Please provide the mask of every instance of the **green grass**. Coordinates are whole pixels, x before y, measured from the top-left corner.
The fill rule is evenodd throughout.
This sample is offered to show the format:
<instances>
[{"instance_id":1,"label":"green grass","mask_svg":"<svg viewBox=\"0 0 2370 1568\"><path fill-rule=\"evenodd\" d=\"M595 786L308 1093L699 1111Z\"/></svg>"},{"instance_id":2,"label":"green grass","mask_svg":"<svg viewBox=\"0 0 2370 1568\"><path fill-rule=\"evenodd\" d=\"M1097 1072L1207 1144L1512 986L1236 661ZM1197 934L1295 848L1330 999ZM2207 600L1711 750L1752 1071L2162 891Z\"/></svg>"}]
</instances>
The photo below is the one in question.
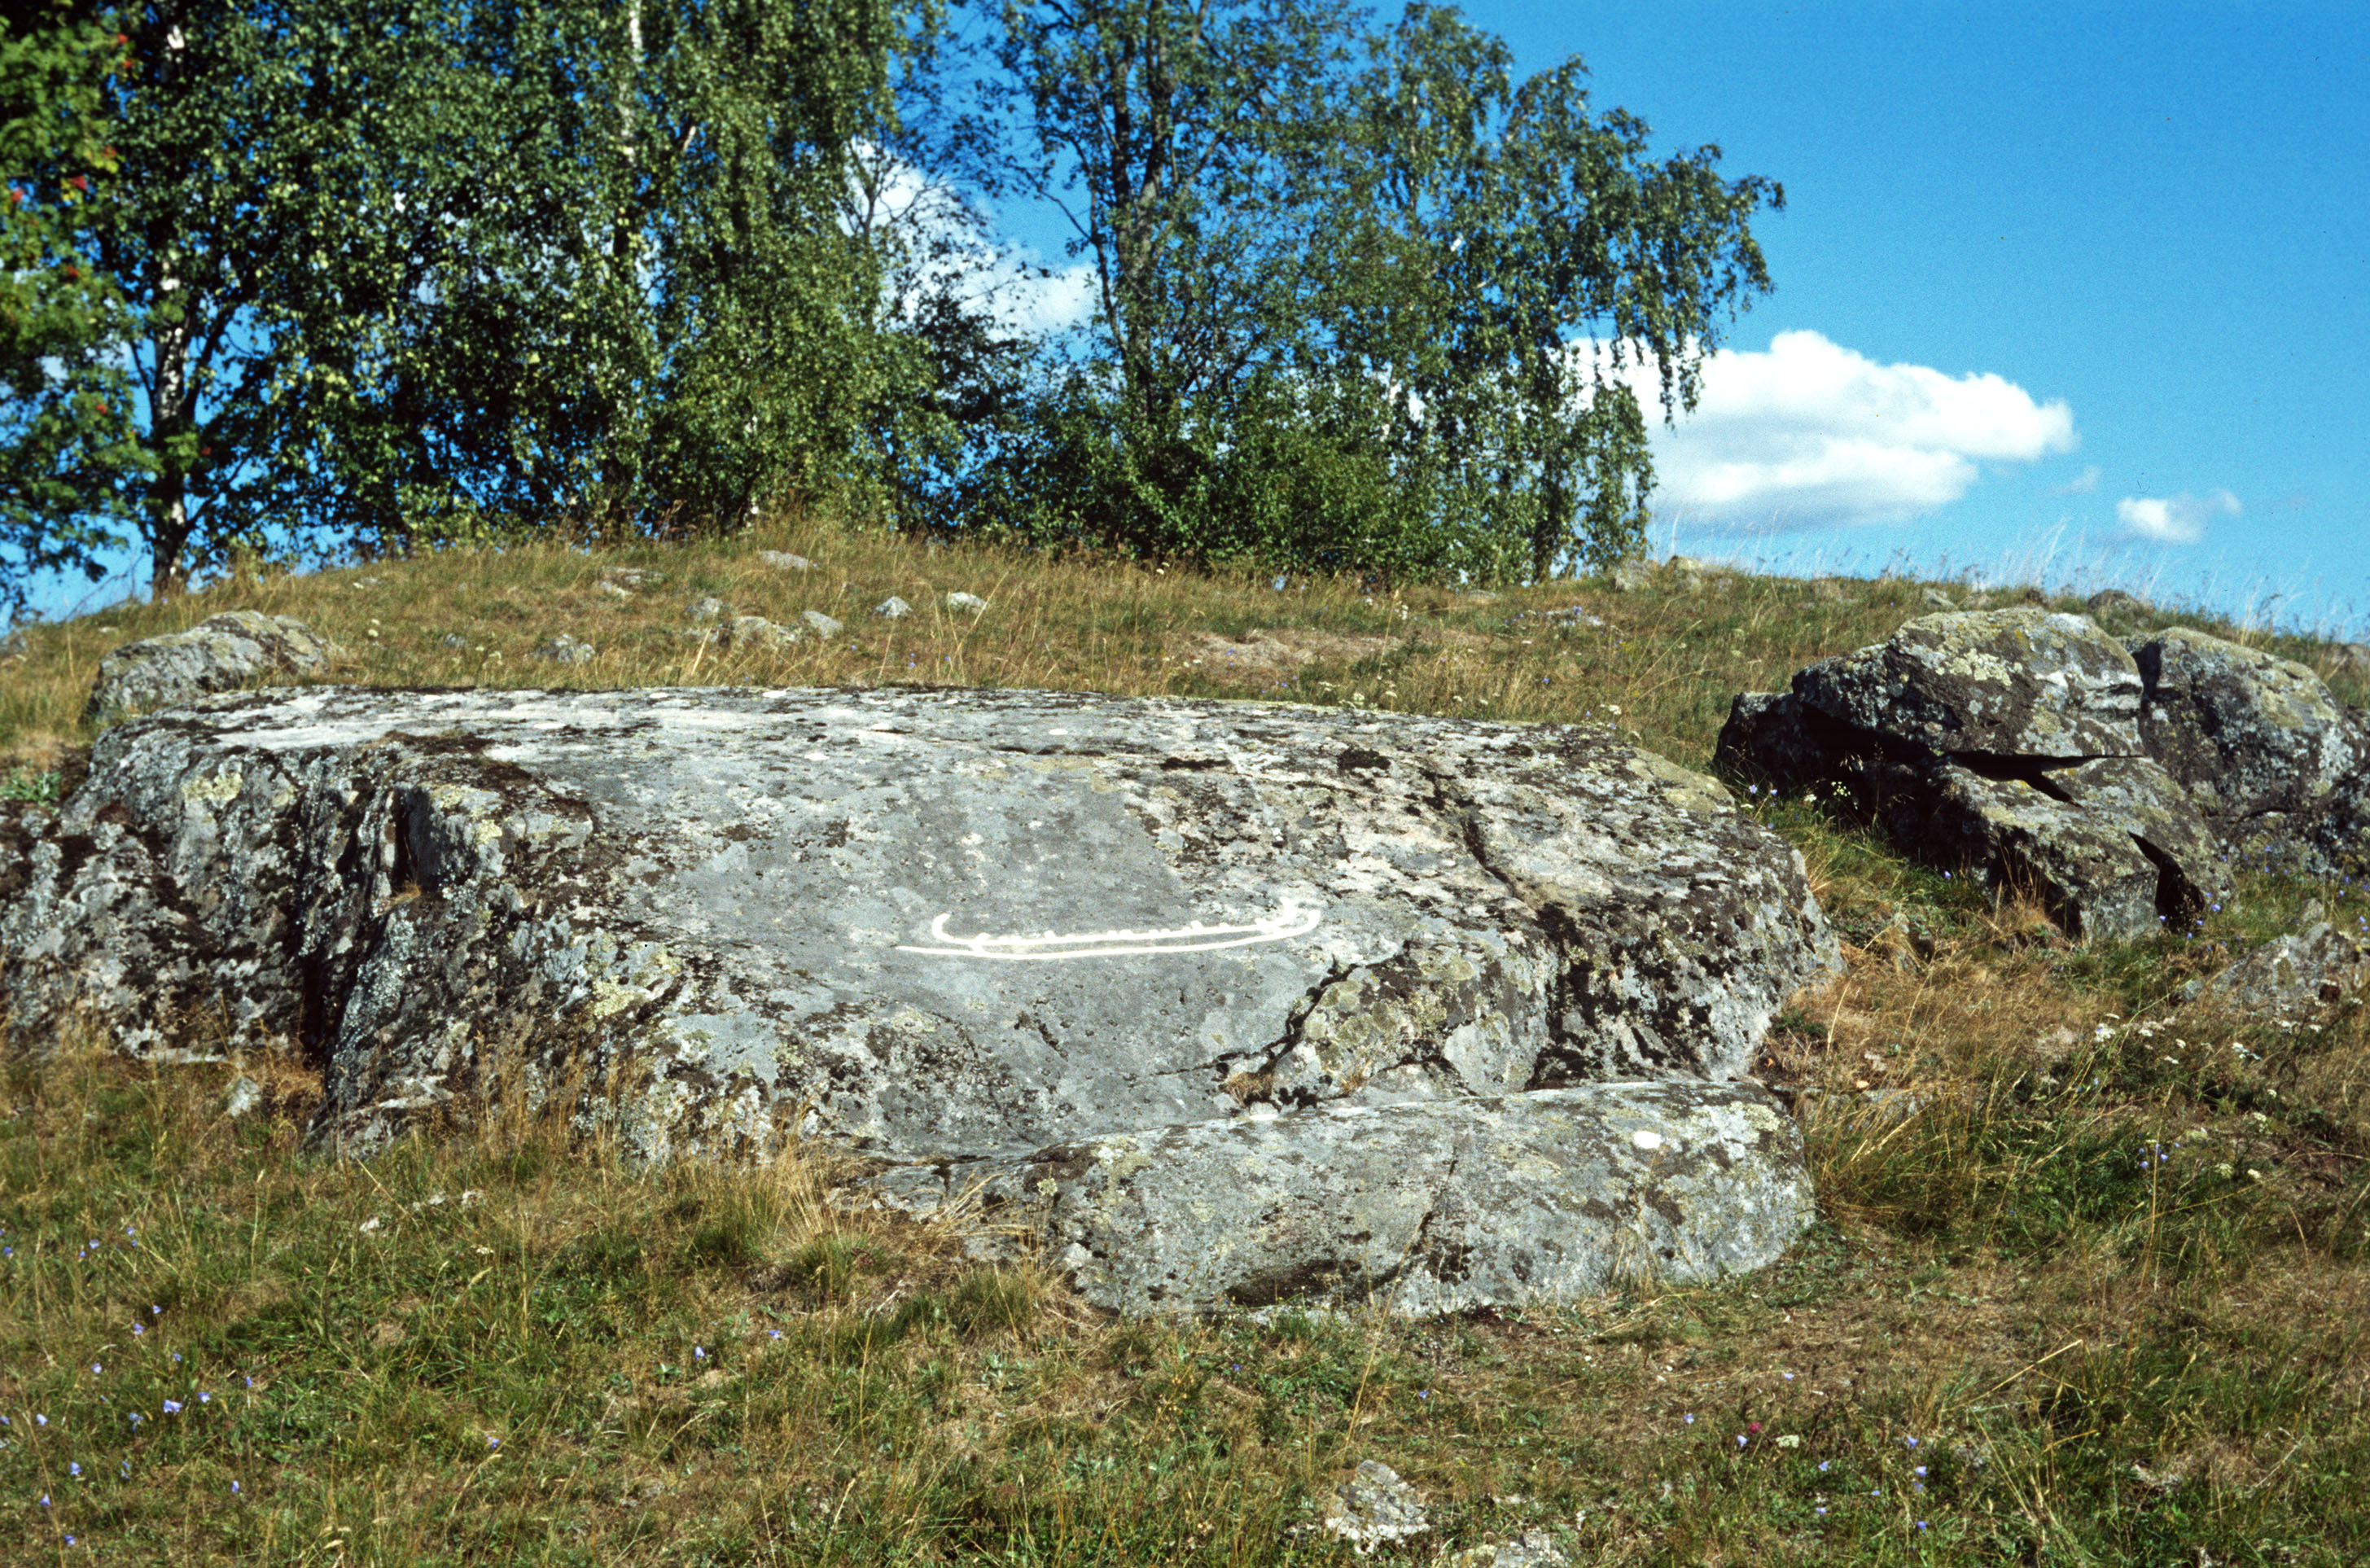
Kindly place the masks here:
<instances>
[{"instance_id":1,"label":"green grass","mask_svg":"<svg viewBox=\"0 0 2370 1568\"><path fill-rule=\"evenodd\" d=\"M154 1067L70 1037L0 1067L0 1537L7 1561L319 1563L1349 1563L1349 1547L1306 1527L1359 1459L1387 1462L1424 1494L1433 1528L1376 1557L1407 1563L1545 1528L1575 1564L2348 1564L2370 1557L2370 1031L2358 1006L2272 1019L2182 1000L2183 985L2320 903L2344 927L2370 919L2364 892L2251 874L2202 937L2110 949L2067 945L2028 906L1996 905L1817 803L1745 794L1747 804L1801 850L1847 949L1847 973L1787 1009L1757 1069L1804 1118L1824 1217L1780 1265L1714 1289L1639 1289L1559 1308L1402 1322L1359 1311L1130 1323L1094 1316L1041 1270L972 1262L960 1232L833 1201L848 1174L820 1148L758 1169L631 1170L512 1108L361 1165L309 1156L299 1138L318 1071L293 1057ZM105 649L237 607L295 615L356 651L342 678L384 684L972 683L1346 702L1441 713L1616 721L1685 765L1704 767L1729 698L1921 614L1920 583L1669 582L1638 594L1572 583L1479 600L1430 588L1390 594L1010 556L811 527L602 557L543 546L257 582L31 630L28 660L0 668L0 798L49 800L80 770L82 696ZM849 624L834 645L722 660L680 640L683 601L702 592L780 620L819 607ZM603 649L590 667L535 666L526 654L557 629ZM616 601L592 585L617 560L668 572L664 587ZM263 1109L232 1121L221 1105L238 1075L262 1085ZM816 559L804 580L754 566L761 544ZM1557 632L1536 613L1574 605L1606 625ZM934 609L956 588L994 601L977 620ZM892 625L864 613L893 592L921 612ZM2333 672L2330 651L2290 640L2273 646Z\"/></svg>"}]
</instances>

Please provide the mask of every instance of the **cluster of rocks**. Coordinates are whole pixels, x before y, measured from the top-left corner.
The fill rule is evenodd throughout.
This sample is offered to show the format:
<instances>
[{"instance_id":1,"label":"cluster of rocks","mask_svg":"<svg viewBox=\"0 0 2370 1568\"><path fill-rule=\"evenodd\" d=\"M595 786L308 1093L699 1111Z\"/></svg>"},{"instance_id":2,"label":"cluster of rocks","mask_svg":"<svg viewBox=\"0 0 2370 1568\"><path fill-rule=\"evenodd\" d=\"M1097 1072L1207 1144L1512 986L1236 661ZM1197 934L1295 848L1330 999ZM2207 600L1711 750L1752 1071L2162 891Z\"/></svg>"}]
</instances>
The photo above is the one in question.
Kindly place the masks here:
<instances>
[{"instance_id":1,"label":"cluster of rocks","mask_svg":"<svg viewBox=\"0 0 2370 1568\"><path fill-rule=\"evenodd\" d=\"M325 675L351 659L351 654L293 618L241 610L214 617L189 630L127 643L105 655L86 706L86 720L103 724L211 694L245 688L259 684ZM685 640L734 651L782 652L810 639L826 642L845 630L843 622L819 610L807 610L790 626L751 615L735 615L717 597L703 596L689 602ZM667 582L666 574L648 568L604 567L595 592L622 600ZM528 657L549 663L581 668L598 657L595 645L562 631L539 642ZM943 604L950 613L976 616L989 608L987 600L961 591L947 593ZM814 565L803 557L771 550L757 552L757 559L778 569L807 571ZM912 613L904 600L892 596L872 613L894 620ZM466 651L467 640L453 632L440 640L449 651ZM356 578L352 587L379 586L380 579ZM11 634L19 654L24 640L20 630Z\"/></svg>"},{"instance_id":2,"label":"cluster of rocks","mask_svg":"<svg viewBox=\"0 0 2370 1568\"><path fill-rule=\"evenodd\" d=\"M794 1138L827 1139L872 1163L863 1199L918 1212L988 1209L982 1247L1034 1245L1095 1303L1145 1313L1321 1296L1416 1312L1571 1297L1641 1275L1701 1280L1773 1260L1814 1213L1798 1127L1743 1072L1788 995L1836 962L1800 857L1711 781L1594 730L1255 705L1009 691L413 691L318 687L214 696L109 729L62 803L0 806L0 1002L19 1047L77 1018L135 1054L169 1053L197 1020L209 1050L290 1049L322 1074L317 1145L365 1156L416 1124L466 1124L512 1092L642 1159L768 1156Z\"/></svg>"},{"instance_id":3,"label":"cluster of rocks","mask_svg":"<svg viewBox=\"0 0 2370 1568\"><path fill-rule=\"evenodd\" d=\"M1786 790L1825 791L1882 824L1902 846L1932 864L1977 871L1990 886L2037 894L2068 934L2117 940L2192 928L2229 893L2232 863L2243 859L2317 876L2354 874L2370 863L2370 718L2339 701L2307 667L2184 628L2117 640L2087 617L2020 607L1933 615L1910 621L1884 643L1812 663L1794 674L1789 692L1738 695L1717 747L1722 765Z\"/></svg>"}]
</instances>

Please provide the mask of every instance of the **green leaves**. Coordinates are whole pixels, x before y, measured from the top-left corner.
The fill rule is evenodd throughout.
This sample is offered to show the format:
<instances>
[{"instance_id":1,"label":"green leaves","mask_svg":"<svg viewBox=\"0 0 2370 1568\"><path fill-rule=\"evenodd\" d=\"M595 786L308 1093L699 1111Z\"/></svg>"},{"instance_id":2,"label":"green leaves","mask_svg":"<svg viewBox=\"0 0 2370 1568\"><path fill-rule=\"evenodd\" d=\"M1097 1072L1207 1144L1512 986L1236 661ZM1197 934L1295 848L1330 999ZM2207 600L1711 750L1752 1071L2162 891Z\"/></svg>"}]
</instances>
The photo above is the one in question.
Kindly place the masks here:
<instances>
[{"instance_id":1,"label":"green leaves","mask_svg":"<svg viewBox=\"0 0 2370 1568\"><path fill-rule=\"evenodd\" d=\"M0 26L0 607L13 617L23 608L25 578L33 571L82 571L97 580L96 555L120 542L110 526L119 515L107 504L112 476L137 461L126 443L131 400L127 377L101 353L122 304L112 276L79 242L83 215L108 200L121 159L103 134L95 110L125 56L110 14L88 15L62 5L21 7Z\"/></svg>"},{"instance_id":2,"label":"green leaves","mask_svg":"<svg viewBox=\"0 0 2370 1568\"><path fill-rule=\"evenodd\" d=\"M1748 219L1782 194L1766 180L1720 179L1715 148L1651 162L1645 124L1620 111L1592 117L1579 61L1515 86L1506 47L1444 8L1418 6L1381 33L1346 6L1290 0L1127 0L1127 4L1007 5L995 56L1007 76L990 100L1029 114L1032 133L998 167L1005 182L1063 202L1097 268L1101 306L1070 386L1039 425L1041 448L995 477L1023 531L1064 525L1131 550L1414 575L1540 578L1616 559L1641 544L1651 477L1644 421L1628 373L1651 362L1666 415L1693 405L1699 365L1727 317L1769 282ZM1112 446L1109 461L1086 462L1077 421L1093 406Z\"/></svg>"},{"instance_id":3,"label":"green leaves","mask_svg":"<svg viewBox=\"0 0 2370 1568\"><path fill-rule=\"evenodd\" d=\"M910 342L885 329L874 248L836 222L852 146L892 124L891 63L915 32L893 0L306 0L144 13L124 70L73 75L91 24L40 41L58 85L9 118L11 167L29 169L48 226L7 231L24 276L40 276L40 308L6 308L9 510L0 513L0 582L96 559L131 536L147 548L158 592L246 550L318 558L387 553L574 520L593 532L742 525L753 508L880 476L884 409L926 373ZM66 165L85 143L110 149L121 168L85 188ZM89 298L76 317L63 281L78 266ZM29 123L58 143L18 156Z\"/></svg>"}]
</instances>

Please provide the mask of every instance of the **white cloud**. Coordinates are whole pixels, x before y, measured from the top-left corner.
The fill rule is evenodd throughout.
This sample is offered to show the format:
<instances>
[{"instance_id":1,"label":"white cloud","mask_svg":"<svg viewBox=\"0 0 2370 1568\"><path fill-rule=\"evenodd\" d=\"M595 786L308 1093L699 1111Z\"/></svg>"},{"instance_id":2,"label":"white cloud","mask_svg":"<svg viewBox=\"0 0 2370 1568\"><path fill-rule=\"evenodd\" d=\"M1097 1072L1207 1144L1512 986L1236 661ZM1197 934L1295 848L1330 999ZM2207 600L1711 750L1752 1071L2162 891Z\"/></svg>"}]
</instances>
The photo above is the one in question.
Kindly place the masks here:
<instances>
[{"instance_id":1,"label":"white cloud","mask_svg":"<svg viewBox=\"0 0 2370 1568\"><path fill-rule=\"evenodd\" d=\"M985 309L1007 332L1033 335L1063 331L1085 324L1096 306L1095 271L1085 263L1048 268L1024 247L995 238L993 215L956 188L936 180L885 149L868 144L858 145L843 222L850 229L880 234L903 245L912 259L910 269L899 282L910 300L943 291L951 293L975 309Z\"/></svg>"},{"instance_id":2,"label":"white cloud","mask_svg":"<svg viewBox=\"0 0 2370 1568\"><path fill-rule=\"evenodd\" d=\"M2117 502L2116 514L2126 536L2162 543L2192 543L2202 537L2208 521L2217 515L2239 515L2242 503L2226 488L2202 499L2185 492L2171 498L2123 498Z\"/></svg>"},{"instance_id":3,"label":"white cloud","mask_svg":"<svg viewBox=\"0 0 2370 1568\"><path fill-rule=\"evenodd\" d=\"M993 281L990 294L1007 330L1025 335L1048 334L1083 326L1091 317L1098 302L1098 281L1093 267L1078 263L1058 270L1033 268L1007 257L1007 271Z\"/></svg>"},{"instance_id":4,"label":"white cloud","mask_svg":"<svg viewBox=\"0 0 2370 1568\"><path fill-rule=\"evenodd\" d=\"M2100 466L2092 465L2086 467L2075 478L2063 485L2052 488L2052 494L2087 494L2095 491L2102 476Z\"/></svg>"},{"instance_id":5,"label":"white cloud","mask_svg":"<svg viewBox=\"0 0 2370 1568\"><path fill-rule=\"evenodd\" d=\"M1659 509L1680 509L1689 521L1754 531L1816 525L1895 522L1933 511L1961 497L1977 479L1979 461L2026 462L2077 445L2072 412L2063 400L2043 404L1997 374L1949 375L1919 364L1881 364L1812 330L1778 333L1766 352L1720 352L1706 361L1697 409L1653 432ZM1651 419L1656 413L1651 373L1634 366L1627 373Z\"/></svg>"}]
</instances>

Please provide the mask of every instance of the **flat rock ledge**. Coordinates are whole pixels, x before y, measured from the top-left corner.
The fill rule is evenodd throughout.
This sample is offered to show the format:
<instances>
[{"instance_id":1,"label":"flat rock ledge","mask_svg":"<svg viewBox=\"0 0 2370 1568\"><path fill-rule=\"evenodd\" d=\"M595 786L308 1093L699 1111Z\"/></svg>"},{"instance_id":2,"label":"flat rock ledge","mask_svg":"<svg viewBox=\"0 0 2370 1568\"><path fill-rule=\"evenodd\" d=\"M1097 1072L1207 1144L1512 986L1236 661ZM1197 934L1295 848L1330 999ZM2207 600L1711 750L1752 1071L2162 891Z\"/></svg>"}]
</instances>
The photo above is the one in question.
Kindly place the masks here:
<instances>
[{"instance_id":1,"label":"flat rock ledge","mask_svg":"<svg viewBox=\"0 0 2370 1568\"><path fill-rule=\"evenodd\" d=\"M1030 1238L1091 1304L1133 1315L1261 1306L1303 1297L1376 1301L1405 1316L1570 1298L1639 1282L1698 1283L1756 1268L1777 1258L1815 1216L1799 1125L1751 1084L1597 1084L1492 1098L1377 1107L1329 1106L1162 1128L1057 1147L1018 1160L948 1162L890 1170L874 1184L885 1202L923 1214L975 1202L996 1227L984 1234Z\"/></svg>"},{"instance_id":2,"label":"flat rock ledge","mask_svg":"<svg viewBox=\"0 0 2370 1568\"><path fill-rule=\"evenodd\" d=\"M73 1018L130 1053L292 1048L323 1072L316 1145L368 1156L414 1124L466 1124L499 1101L558 1107L634 1159L767 1158L792 1138L825 1139L889 1167L1010 1166L1033 1185L1159 1154L1091 1205L1082 1185L1046 1211L1044 1237L1083 1278L1158 1277L1184 1219L1128 1221L1125 1204L1240 1233L1241 1274L1179 1274L1162 1303L1256 1294L1285 1276L1411 1303L1551 1293L1606 1275L1555 1227L1638 1196L1675 1228L1655 1256L1749 1267L1792 1232L1718 1214L1718 1189L1661 1204L1607 1144L1643 1131L1692 1148L1694 1118L1754 1098L1735 1078L1787 996L1836 961L1799 857L1706 779L1594 728L1505 725L1293 707L1021 692L885 690L388 691L325 686L211 697L116 726L98 741L86 778L54 812L21 801L0 808L0 995L12 1041L36 1047ZM1293 1207L1416 1217L1427 1236L1467 1227L1471 1259L1400 1274L1323 1228L1260 1218ZM1590 1095L1666 1082L1665 1126L1632 1126ZM1151 1304L1153 1286L1091 1288Z\"/></svg>"}]
</instances>

